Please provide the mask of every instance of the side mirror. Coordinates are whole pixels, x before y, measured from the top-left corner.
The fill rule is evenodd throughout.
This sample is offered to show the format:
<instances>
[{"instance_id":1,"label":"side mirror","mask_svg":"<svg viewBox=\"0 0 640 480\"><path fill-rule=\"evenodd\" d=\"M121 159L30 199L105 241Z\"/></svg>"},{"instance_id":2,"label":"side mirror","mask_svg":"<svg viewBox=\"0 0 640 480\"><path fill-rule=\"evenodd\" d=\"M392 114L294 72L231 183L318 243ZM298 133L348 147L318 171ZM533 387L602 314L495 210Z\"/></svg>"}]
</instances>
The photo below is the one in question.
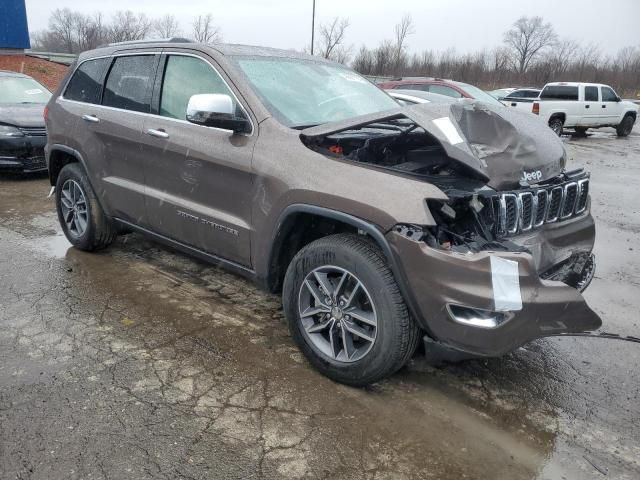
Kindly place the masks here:
<instances>
[{"instance_id":1,"label":"side mirror","mask_svg":"<svg viewBox=\"0 0 640 480\"><path fill-rule=\"evenodd\" d=\"M243 116L237 116L234 111L234 107L233 102L230 96L225 94L197 94L190 97L187 108L186 114L186 118L189 122L200 125L230 130L236 133L249 133L251 130L251 125L248 119Z\"/></svg>"},{"instance_id":2,"label":"side mirror","mask_svg":"<svg viewBox=\"0 0 640 480\"><path fill-rule=\"evenodd\" d=\"M616 96L616 102L620 102L623 100L618 96Z\"/></svg>"}]
</instances>

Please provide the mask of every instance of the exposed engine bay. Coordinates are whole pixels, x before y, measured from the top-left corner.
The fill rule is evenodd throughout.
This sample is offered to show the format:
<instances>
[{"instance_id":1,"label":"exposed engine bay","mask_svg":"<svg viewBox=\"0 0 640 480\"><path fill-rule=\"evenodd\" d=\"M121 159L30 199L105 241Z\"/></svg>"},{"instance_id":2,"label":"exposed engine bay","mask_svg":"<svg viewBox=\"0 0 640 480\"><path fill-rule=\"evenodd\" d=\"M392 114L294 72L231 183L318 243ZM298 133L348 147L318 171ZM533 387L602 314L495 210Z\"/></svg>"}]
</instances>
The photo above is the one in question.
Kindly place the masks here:
<instances>
[{"instance_id":1,"label":"exposed engine bay","mask_svg":"<svg viewBox=\"0 0 640 480\"><path fill-rule=\"evenodd\" d=\"M410 176L435 185L447 195L448 201L427 199L427 203L435 222L436 226L398 225L395 230L412 240L425 242L430 247L462 254L487 251L530 252L528 246L520 240L524 236L548 224L562 222L587 213L589 208L589 174L581 170L565 172L563 153L558 161L545 163L544 159L538 159L542 166L530 173L515 162L511 165L487 166L487 171L500 169L501 185L510 185L508 189L491 188L491 177L468 161L469 155L486 163L488 157L502 164L509 161L505 153L511 147L505 146L503 152L496 148L500 141L495 139L490 149L486 144L467 142L465 147L458 145L453 149L441 136L437 137L409 118L394 117L308 138L302 138L306 146L326 156L358 163L371 168L383 169L393 174ZM589 283L594 268L592 253L577 250L569 257L540 275L544 278L562 280L580 290ZM528 147L526 155L534 159L534 152ZM459 151L465 153L456 159L451 156ZM524 148L519 144L513 151Z\"/></svg>"},{"instance_id":2,"label":"exposed engine bay","mask_svg":"<svg viewBox=\"0 0 640 480\"><path fill-rule=\"evenodd\" d=\"M438 140L416 124L409 121L395 120L381 124L370 124L366 128L341 132L307 142L307 146L324 155L341 158L374 167L388 170L400 174L410 175L432 183L444 190L461 186L460 182L468 182L467 188L480 188L486 183L483 177L465 165L450 158Z\"/></svg>"}]
</instances>

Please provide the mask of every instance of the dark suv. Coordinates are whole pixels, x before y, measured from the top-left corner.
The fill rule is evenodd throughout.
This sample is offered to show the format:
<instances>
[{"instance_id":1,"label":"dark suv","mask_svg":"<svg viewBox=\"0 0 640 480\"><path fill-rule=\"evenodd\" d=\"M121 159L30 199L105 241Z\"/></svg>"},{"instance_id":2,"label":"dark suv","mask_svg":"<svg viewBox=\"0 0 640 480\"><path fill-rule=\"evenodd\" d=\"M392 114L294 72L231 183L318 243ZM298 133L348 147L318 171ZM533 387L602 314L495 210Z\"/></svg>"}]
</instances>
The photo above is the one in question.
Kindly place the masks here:
<instances>
[{"instance_id":1,"label":"dark suv","mask_svg":"<svg viewBox=\"0 0 640 480\"><path fill-rule=\"evenodd\" d=\"M566 171L564 146L548 127L529 115L473 101L400 107L391 97L358 74L341 65L295 52L235 45L210 46L165 41L113 45L82 54L48 106L46 152L60 222L69 241L83 251L107 247L120 232L134 230L250 278L272 292L281 290L284 309L292 336L311 363L330 378L353 385L368 384L394 372L410 358L423 338L427 349L473 356L499 356L539 337L599 328L601 322L579 293L593 277L594 222L590 214L589 175L582 170Z\"/></svg>"},{"instance_id":2,"label":"dark suv","mask_svg":"<svg viewBox=\"0 0 640 480\"><path fill-rule=\"evenodd\" d=\"M46 169L44 150L46 142L46 133L43 115L44 108L52 94L43 86L31 77L18 73L0 70L0 172L14 172L19 173L41 171Z\"/></svg>"}]
</instances>

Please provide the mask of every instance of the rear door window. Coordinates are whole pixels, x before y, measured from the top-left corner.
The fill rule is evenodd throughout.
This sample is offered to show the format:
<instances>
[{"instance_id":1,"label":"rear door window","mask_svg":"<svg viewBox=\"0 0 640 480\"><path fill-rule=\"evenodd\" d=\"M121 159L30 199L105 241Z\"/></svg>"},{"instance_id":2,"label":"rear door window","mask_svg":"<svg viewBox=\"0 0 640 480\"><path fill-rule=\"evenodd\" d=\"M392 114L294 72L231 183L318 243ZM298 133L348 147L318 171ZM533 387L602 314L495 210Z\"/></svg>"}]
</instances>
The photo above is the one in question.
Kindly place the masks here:
<instances>
[{"instance_id":1,"label":"rear door window","mask_svg":"<svg viewBox=\"0 0 640 480\"><path fill-rule=\"evenodd\" d=\"M578 101L578 86L572 86L554 85L552 86L548 86L544 88L539 97L544 100L561 100Z\"/></svg>"},{"instance_id":2,"label":"rear door window","mask_svg":"<svg viewBox=\"0 0 640 480\"><path fill-rule=\"evenodd\" d=\"M585 101L598 101L598 88L595 86L585 86Z\"/></svg>"},{"instance_id":3,"label":"rear door window","mask_svg":"<svg viewBox=\"0 0 640 480\"><path fill-rule=\"evenodd\" d=\"M416 90L423 91L429 91L429 87L431 87L427 84L410 84L406 85L400 85L395 88L402 89Z\"/></svg>"},{"instance_id":4,"label":"rear door window","mask_svg":"<svg viewBox=\"0 0 640 480\"><path fill-rule=\"evenodd\" d=\"M458 91L450 87L442 85L435 84L429 86L429 92L456 98L460 98L463 96Z\"/></svg>"},{"instance_id":5,"label":"rear door window","mask_svg":"<svg viewBox=\"0 0 640 480\"><path fill-rule=\"evenodd\" d=\"M159 55L132 55L116 57L106 81L102 104L111 107L147 113L150 112L151 88Z\"/></svg>"},{"instance_id":6,"label":"rear door window","mask_svg":"<svg viewBox=\"0 0 640 480\"><path fill-rule=\"evenodd\" d=\"M224 94L230 96L234 104L235 109L238 110L233 94L219 75L210 65L200 58L188 56L170 55L167 60L160 100L160 115L178 119L185 120L187 107L190 97L197 94Z\"/></svg>"},{"instance_id":7,"label":"rear door window","mask_svg":"<svg viewBox=\"0 0 640 480\"><path fill-rule=\"evenodd\" d=\"M82 63L77 69L71 78L67 86L63 96L65 99L88 103L100 103L100 94L102 87L101 83L105 69L111 59L109 58L98 58L100 59L88 60Z\"/></svg>"}]
</instances>

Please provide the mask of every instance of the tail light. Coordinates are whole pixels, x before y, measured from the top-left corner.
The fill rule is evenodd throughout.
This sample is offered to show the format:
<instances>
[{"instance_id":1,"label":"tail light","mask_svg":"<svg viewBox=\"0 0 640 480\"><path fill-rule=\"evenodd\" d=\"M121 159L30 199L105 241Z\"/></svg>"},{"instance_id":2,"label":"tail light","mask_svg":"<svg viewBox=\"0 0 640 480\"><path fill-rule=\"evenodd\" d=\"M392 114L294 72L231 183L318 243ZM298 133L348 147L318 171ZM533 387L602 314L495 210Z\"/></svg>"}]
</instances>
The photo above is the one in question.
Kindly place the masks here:
<instances>
[{"instance_id":1,"label":"tail light","mask_svg":"<svg viewBox=\"0 0 640 480\"><path fill-rule=\"evenodd\" d=\"M532 111L532 113L538 115L539 113L539 102L533 102Z\"/></svg>"},{"instance_id":2,"label":"tail light","mask_svg":"<svg viewBox=\"0 0 640 480\"><path fill-rule=\"evenodd\" d=\"M48 122L48 115L49 111L48 106L45 106L43 112L43 117L46 123L47 120Z\"/></svg>"}]
</instances>

